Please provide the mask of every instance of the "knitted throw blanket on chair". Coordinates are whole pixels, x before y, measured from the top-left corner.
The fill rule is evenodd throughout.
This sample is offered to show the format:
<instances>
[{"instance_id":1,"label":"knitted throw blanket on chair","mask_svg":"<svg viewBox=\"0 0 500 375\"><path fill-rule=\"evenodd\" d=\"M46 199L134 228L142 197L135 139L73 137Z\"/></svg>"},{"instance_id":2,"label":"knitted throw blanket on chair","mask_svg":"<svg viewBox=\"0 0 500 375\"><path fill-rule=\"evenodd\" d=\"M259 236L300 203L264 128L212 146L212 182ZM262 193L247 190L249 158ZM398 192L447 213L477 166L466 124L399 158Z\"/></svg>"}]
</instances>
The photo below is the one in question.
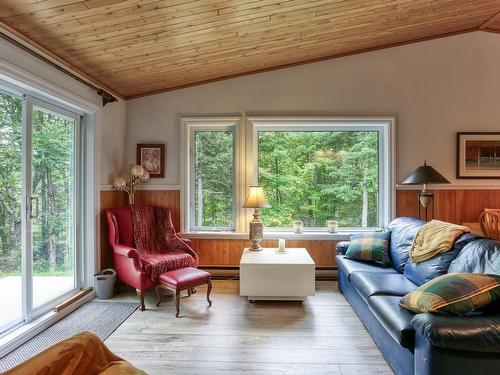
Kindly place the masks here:
<instances>
[{"instance_id":1,"label":"knitted throw blanket on chair","mask_svg":"<svg viewBox=\"0 0 500 375\"><path fill-rule=\"evenodd\" d=\"M197 255L176 233L172 222L170 209L152 206L132 205L131 208L135 247L141 258L144 270L151 278L153 282L156 282L158 276L165 272L186 267L198 267L198 259Z\"/></svg>"}]
</instances>

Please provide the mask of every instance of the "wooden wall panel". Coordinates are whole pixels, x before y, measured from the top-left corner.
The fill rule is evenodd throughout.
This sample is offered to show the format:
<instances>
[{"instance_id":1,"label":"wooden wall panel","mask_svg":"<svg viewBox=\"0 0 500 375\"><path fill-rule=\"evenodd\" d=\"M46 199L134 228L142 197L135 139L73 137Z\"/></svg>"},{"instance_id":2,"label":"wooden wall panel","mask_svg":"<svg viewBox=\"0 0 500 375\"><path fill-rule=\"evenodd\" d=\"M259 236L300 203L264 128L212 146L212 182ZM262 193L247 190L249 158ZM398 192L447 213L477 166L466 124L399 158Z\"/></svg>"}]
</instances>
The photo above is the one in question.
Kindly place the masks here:
<instances>
[{"instance_id":1,"label":"wooden wall panel","mask_svg":"<svg viewBox=\"0 0 500 375\"><path fill-rule=\"evenodd\" d=\"M441 220L460 224L466 222L477 222L480 214L485 208L500 208L500 190L435 190L435 218ZM194 249L198 252L201 266L238 266L243 248L249 245L249 240L223 239L192 239ZM146 204L151 204L171 208L175 227L178 231L180 227L180 191L153 191L139 190L136 195L136 202ZM287 247L306 247L318 267L331 267L335 266L334 258L336 241L322 240L315 241L309 240L287 240ZM396 216L418 217L417 210L419 206L417 200L418 190L398 190L396 196ZM106 242L107 226L102 213L101 222L101 243L100 268L113 267L111 250ZM122 192L110 191L102 191L101 196L101 209L116 207L126 204L126 194ZM262 245L266 247L277 247L277 240L265 240ZM429 213L433 212L431 207Z\"/></svg>"},{"instance_id":2,"label":"wooden wall panel","mask_svg":"<svg viewBox=\"0 0 500 375\"><path fill-rule=\"evenodd\" d=\"M500 190L462 190L434 190L434 218L432 215L432 206L428 208L429 220L433 218L454 223L461 224L465 222L477 222L480 214L485 208L500 208ZM417 217L419 208L417 198L418 194L418 190L399 190L396 196L396 217L404 216ZM423 218L423 209L421 212Z\"/></svg>"},{"instance_id":3,"label":"wooden wall panel","mask_svg":"<svg viewBox=\"0 0 500 375\"><path fill-rule=\"evenodd\" d=\"M193 247L198 254L200 259L200 265L205 266L213 266L234 267L239 266L239 263L243 248L251 246L249 240L221 239L192 239L193 243ZM305 240L286 240L286 246L290 248L297 247L305 247L315 262L317 267L335 267L335 246L338 241L323 240L319 241ZM263 247L277 247L279 240L265 240L262 244Z\"/></svg>"}]
</instances>

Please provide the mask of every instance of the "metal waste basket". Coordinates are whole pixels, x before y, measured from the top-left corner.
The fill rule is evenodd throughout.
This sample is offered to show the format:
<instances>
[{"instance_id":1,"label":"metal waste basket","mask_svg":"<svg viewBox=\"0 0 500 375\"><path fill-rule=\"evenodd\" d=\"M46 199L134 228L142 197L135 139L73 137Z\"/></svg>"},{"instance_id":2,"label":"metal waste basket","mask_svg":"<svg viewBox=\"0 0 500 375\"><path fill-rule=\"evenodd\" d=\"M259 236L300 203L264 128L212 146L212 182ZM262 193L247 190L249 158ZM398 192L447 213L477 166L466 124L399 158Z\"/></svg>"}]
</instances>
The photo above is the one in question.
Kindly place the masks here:
<instances>
[{"instance_id":1,"label":"metal waste basket","mask_svg":"<svg viewBox=\"0 0 500 375\"><path fill-rule=\"evenodd\" d=\"M105 269L98 274L94 275L94 288L96 295L98 299L109 299L113 297L116 279L116 271L112 269Z\"/></svg>"}]
</instances>

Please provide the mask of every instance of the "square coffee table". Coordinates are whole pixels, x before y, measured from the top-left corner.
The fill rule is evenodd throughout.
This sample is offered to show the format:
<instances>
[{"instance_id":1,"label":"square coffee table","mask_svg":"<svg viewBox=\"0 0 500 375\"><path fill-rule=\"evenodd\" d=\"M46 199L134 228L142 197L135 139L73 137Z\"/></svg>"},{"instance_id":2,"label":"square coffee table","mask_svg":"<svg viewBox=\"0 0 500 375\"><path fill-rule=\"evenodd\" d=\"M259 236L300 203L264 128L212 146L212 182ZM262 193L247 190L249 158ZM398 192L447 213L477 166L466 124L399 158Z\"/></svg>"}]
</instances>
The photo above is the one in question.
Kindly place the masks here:
<instances>
[{"instance_id":1,"label":"square coffee table","mask_svg":"<svg viewBox=\"0 0 500 375\"><path fill-rule=\"evenodd\" d=\"M315 263L305 248L287 248L286 253L278 253L277 249L269 248L265 248L261 251L256 252L245 248L240 261L240 296L247 296L250 301L259 300L303 300L308 296L313 296L315 293Z\"/></svg>"}]
</instances>

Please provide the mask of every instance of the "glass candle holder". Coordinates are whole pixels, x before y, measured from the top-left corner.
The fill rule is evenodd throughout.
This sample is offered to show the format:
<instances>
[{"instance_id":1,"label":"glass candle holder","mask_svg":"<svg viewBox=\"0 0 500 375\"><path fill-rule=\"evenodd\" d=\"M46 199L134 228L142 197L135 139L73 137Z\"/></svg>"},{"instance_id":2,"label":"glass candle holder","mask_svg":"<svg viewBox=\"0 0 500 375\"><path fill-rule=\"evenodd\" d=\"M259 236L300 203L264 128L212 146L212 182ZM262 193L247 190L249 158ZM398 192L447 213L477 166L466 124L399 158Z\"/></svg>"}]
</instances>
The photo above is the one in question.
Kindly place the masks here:
<instances>
[{"instance_id":1,"label":"glass candle holder","mask_svg":"<svg viewBox=\"0 0 500 375\"><path fill-rule=\"evenodd\" d=\"M304 223L300 220L296 220L292 222L294 233L299 234L303 232Z\"/></svg>"},{"instance_id":2,"label":"glass candle holder","mask_svg":"<svg viewBox=\"0 0 500 375\"><path fill-rule=\"evenodd\" d=\"M328 232L331 233L336 233L338 230L338 222L335 220L330 220L327 222Z\"/></svg>"}]
</instances>

